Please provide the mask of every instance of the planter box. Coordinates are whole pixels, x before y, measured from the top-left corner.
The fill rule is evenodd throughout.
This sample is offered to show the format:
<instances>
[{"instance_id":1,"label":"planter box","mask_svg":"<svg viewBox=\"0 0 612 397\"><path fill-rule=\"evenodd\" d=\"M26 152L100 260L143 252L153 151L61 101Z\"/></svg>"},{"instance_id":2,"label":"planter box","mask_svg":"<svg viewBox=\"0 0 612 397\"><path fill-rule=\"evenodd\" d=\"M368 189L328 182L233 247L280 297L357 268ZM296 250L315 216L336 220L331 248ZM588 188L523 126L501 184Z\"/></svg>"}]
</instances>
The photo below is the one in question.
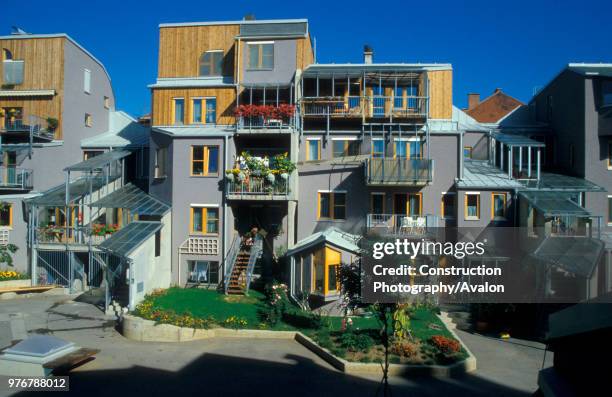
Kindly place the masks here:
<instances>
[{"instance_id":1,"label":"planter box","mask_svg":"<svg viewBox=\"0 0 612 397\"><path fill-rule=\"evenodd\" d=\"M30 287L31 285L31 280L29 279L23 279L19 280L16 280L0 281L0 289L7 288L11 288Z\"/></svg>"}]
</instances>

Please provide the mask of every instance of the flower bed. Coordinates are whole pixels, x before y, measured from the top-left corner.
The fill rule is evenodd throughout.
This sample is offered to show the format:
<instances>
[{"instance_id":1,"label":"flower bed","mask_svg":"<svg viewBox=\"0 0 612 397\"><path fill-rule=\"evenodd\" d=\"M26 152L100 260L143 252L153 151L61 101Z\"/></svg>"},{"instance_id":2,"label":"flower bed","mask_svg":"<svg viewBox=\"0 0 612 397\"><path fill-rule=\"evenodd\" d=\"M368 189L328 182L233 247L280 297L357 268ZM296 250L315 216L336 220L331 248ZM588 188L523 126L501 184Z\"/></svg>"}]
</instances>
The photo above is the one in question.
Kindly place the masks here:
<instances>
[{"instance_id":1,"label":"flower bed","mask_svg":"<svg viewBox=\"0 0 612 397\"><path fill-rule=\"evenodd\" d=\"M19 280L25 280L30 278L27 274L21 273L14 271L0 271L0 281Z\"/></svg>"}]
</instances>

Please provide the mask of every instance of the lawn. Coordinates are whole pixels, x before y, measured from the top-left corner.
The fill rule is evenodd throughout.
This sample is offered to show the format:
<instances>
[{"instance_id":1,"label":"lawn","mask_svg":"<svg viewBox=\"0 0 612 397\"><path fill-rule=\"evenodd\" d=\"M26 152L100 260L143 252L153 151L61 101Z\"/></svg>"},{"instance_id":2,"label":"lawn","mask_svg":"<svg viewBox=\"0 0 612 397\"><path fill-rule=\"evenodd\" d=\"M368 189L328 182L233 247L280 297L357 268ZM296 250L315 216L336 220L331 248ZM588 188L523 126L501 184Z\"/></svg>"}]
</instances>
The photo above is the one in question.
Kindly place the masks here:
<instances>
[{"instance_id":1,"label":"lawn","mask_svg":"<svg viewBox=\"0 0 612 397\"><path fill-rule=\"evenodd\" d=\"M343 328L343 317L318 316L300 309L296 306L289 304L280 321L271 324L267 318L270 308L263 293L251 289L249 296L225 295L212 290L171 288L161 293L150 296L138 307L135 314L163 323L199 328L221 327L232 328L283 330L295 330L304 333L335 354L351 361L378 362L384 357L379 321L373 316L351 316L352 324L348 330ZM454 337L436 315L434 309L426 307L420 307L410 312L409 337L401 340L393 339L395 351L391 356L392 362L416 364L449 363L465 357L466 353L462 348L452 351L443 351L448 341L454 341ZM436 347L431 343L434 338L442 338L442 347ZM392 333L393 326L390 320L389 328Z\"/></svg>"}]
</instances>

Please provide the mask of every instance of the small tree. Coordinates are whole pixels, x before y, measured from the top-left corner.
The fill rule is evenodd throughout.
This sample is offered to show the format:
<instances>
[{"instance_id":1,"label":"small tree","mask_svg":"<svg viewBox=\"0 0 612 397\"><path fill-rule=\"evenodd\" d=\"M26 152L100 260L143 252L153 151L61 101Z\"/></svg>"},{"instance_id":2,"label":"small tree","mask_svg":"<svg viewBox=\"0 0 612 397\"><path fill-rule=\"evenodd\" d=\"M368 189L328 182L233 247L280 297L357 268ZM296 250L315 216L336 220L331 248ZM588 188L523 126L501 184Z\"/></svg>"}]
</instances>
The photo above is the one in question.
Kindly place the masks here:
<instances>
[{"instance_id":1,"label":"small tree","mask_svg":"<svg viewBox=\"0 0 612 397\"><path fill-rule=\"evenodd\" d=\"M7 266L13 266L13 259L12 254L16 253L18 249L17 245L11 244L7 244L5 245L0 245L0 263L6 263Z\"/></svg>"}]
</instances>

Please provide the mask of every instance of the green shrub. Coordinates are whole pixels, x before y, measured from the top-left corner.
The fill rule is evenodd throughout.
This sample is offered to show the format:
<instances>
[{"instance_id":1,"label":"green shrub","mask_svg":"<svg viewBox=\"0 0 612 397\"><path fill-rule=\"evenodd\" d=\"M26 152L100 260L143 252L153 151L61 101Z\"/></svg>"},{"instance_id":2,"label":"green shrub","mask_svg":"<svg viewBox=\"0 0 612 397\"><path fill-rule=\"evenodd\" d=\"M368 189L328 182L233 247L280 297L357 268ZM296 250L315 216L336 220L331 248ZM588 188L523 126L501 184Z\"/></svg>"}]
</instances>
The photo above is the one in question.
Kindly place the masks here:
<instances>
[{"instance_id":1,"label":"green shrub","mask_svg":"<svg viewBox=\"0 0 612 397\"><path fill-rule=\"evenodd\" d=\"M283 321L288 324L294 327L304 329L320 329L323 324L322 315L314 313L305 311L299 311L295 310L293 311L286 311L283 315Z\"/></svg>"},{"instance_id":2,"label":"green shrub","mask_svg":"<svg viewBox=\"0 0 612 397\"><path fill-rule=\"evenodd\" d=\"M373 339L369 335L361 333L349 332L343 332L339 338L340 344L343 347L349 350L354 352L361 351L367 352L374 344Z\"/></svg>"}]
</instances>

